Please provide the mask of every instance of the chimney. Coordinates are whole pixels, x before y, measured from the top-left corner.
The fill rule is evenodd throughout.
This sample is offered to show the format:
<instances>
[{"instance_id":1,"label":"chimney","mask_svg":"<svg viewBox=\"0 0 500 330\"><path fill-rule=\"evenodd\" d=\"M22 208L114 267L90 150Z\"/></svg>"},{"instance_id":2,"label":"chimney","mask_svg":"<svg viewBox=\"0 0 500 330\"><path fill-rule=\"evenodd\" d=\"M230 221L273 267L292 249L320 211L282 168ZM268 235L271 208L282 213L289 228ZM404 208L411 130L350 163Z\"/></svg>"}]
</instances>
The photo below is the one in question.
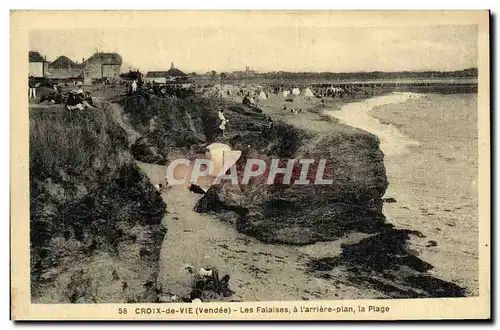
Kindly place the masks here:
<instances>
[{"instance_id":1,"label":"chimney","mask_svg":"<svg viewBox=\"0 0 500 330\"><path fill-rule=\"evenodd\" d=\"M174 69L174 64L175 63L171 62L171 67L170 68L171 70Z\"/></svg>"}]
</instances>

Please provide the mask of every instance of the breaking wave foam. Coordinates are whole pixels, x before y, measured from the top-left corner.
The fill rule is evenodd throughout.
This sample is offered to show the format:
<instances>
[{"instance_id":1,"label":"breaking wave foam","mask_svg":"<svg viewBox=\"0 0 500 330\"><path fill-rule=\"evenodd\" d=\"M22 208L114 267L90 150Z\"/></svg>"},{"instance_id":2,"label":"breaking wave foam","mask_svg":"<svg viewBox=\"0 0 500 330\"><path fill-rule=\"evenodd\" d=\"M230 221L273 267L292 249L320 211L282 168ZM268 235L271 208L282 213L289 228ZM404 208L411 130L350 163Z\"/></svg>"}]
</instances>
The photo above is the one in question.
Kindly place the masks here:
<instances>
[{"instance_id":1,"label":"breaking wave foam","mask_svg":"<svg viewBox=\"0 0 500 330\"><path fill-rule=\"evenodd\" d=\"M395 92L391 94L375 97L359 102L347 103L338 110L326 111L327 114L338 119L343 123L347 125L365 130L377 136L380 141L380 147L385 155L398 155L409 151L407 147L414 146L420 146L419 142L411 139L403 134L394 126L390 124L384 124L374 117L370 116L369 111L384 105L404 103L410 99L415 99L421 97L421 94L413 93L399 93Z\"/></svg>"}]
</instances>

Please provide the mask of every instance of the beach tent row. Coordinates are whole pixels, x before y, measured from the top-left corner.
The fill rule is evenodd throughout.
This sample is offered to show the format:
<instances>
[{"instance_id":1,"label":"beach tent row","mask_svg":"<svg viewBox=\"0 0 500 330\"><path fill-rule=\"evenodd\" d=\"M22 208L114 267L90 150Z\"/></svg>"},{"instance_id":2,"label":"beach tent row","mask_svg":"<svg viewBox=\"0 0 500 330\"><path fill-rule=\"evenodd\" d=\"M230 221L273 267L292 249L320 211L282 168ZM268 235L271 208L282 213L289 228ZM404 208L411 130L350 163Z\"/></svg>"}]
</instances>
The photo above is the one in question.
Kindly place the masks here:
<instances>
[{"instance_id":1,"label":"beach tent row","mask_svg":"<svg viewBox=\"0 0 500 330\"><path fill-rule=\"evenodd\" d=\"M283 97L287 98L289 94L290 96L290 93L295 96L297 96L301 94L300 89L298 88L293 88L291 92L287 90L283 91ZM314 95L310 88L306 88L303 92L303 95L306 97L313 97Z\"/></svg>"}]
</instances>

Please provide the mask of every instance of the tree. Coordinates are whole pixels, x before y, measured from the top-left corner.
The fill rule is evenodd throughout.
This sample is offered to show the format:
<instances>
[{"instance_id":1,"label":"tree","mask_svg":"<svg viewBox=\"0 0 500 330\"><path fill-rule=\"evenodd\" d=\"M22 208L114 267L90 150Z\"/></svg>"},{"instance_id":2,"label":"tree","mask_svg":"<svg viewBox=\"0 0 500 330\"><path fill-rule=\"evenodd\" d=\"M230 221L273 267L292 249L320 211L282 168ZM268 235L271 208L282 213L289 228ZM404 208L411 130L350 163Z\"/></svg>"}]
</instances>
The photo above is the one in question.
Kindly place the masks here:
<instances>
[{"instance_id":1,"label":"tree","mask_svg":"<svg viewBox=\"0 0 500 330\"><path fill-rule=\"evenodd\" d=\"M212 70L211 73L211 78L212 80L216 80L217 78L217 72L214 70Z\"/></svg>"}]
</instances>

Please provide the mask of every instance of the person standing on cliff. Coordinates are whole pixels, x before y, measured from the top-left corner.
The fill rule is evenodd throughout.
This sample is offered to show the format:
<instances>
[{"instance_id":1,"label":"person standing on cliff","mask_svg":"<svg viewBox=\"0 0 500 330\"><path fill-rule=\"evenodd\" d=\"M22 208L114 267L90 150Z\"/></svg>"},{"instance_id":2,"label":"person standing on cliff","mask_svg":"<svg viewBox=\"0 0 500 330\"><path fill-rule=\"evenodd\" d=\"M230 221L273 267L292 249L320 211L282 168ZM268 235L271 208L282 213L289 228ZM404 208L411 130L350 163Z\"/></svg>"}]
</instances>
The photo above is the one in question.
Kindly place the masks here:
<instances>
[{"instance_id":1,"label":"person standing on cliff","mask_svg":"<svg viewBox=\"0 0 500 330\"><path fill-rule=\"evenodd\" d=\"M218 112L218 116L221 121L221 125L220 123L219 128L221 130L222 134L222 136L224 136L224 132L226 128L226 123L227 125L228 121L224 116L223 111L223 109L220 109Z\"/></svg>"},{"instance_id":2,"label":"person standing on cliff","mask_svg":"<svg viewBox=\"0 0 500 330\"><path fill-rule=\"evenodd\" d=\"M30 77L28 82L29 88L29 96L30 100L32 98L36 99L36 83L32 77Z\"/></svg>"}]
</instances>

